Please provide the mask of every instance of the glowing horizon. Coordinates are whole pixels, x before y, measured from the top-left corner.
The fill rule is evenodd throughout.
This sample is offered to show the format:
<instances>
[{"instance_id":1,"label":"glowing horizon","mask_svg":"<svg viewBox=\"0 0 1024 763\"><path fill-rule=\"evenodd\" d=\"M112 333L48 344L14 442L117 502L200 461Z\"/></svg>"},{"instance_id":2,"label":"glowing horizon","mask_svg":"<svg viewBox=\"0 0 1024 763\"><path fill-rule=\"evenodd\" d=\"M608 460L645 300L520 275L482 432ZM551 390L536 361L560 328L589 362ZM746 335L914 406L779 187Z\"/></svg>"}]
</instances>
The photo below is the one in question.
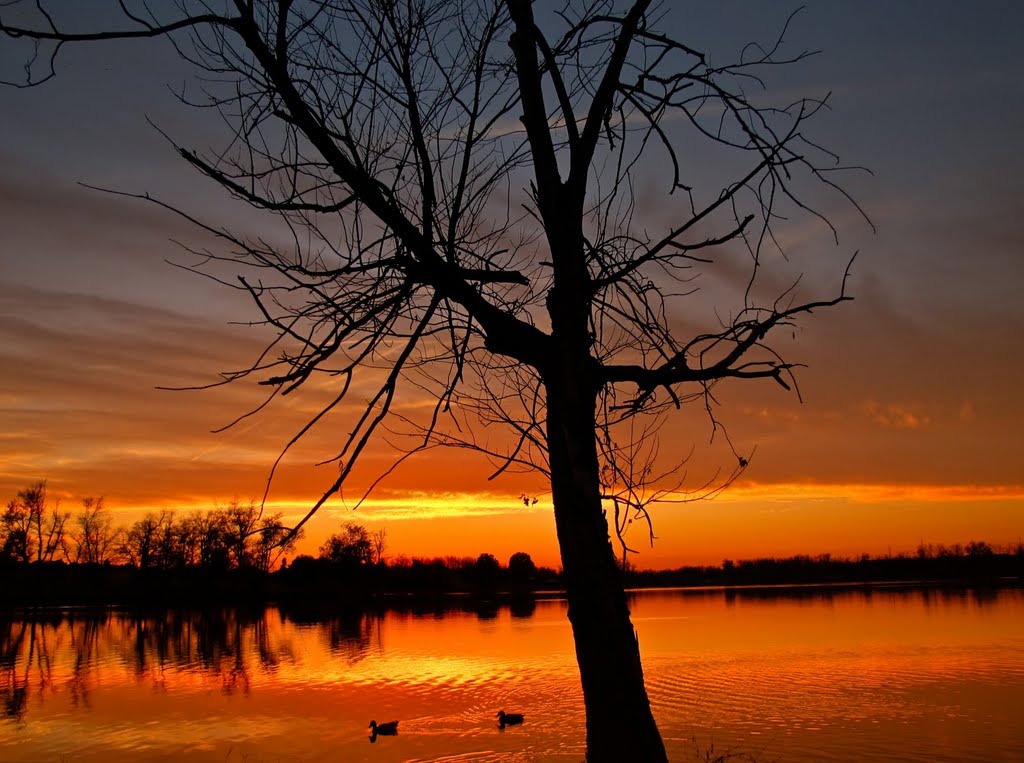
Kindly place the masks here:
<instances>
[{"instance_id":1,"label":"glowing horizon","mask_svg":"<svg viewBox=\"0 0 1024 763\"><path fill-rule=\"evenodd\" d=\"M913 553L920 544L949 546L980 540L1005 549L1021 542L1019 518L1024 502L1024 486L805 483L735 485L713 498L694 502L682 494L650 509L657 541L649 547L644 530L634 530L626 539L637 552L629 560L638 567L662 569L720 563L724 558L742 559L828 553L838 557ZM527 551L538 565L560 568L553 530L553 508L545 495L525 506L519 495L508 492L463 493L431 493L390 490L388 497L368 497L357 511L340 499L331 499L304 527L304 535L290 555L315 554L326 537L350 522L387 531L388 543L385 558L474 557L481 553L494 553L504 564L515 551ZM246 506L250 500L208 498L135 504L105 500L117 524L127 526L147 513L173 512L177 516L224 508L236 500ZM305 516L313 502L298 497L271 499L262 504L263 515L280 513L285 524L293 524ZM75 512L80 508L72 497L49 490L50 499L60 499L62 510ZM887 520L892 532L878 536L872 522ZM733 529L737 524L757 529L756 540ZM963 507L972 507L984 513L984 521L972 520ZM804 524L803 535L790 536L795 522ZM857 516L870 521L860 528L849 521Z\"/></svg>"}]
</instances>

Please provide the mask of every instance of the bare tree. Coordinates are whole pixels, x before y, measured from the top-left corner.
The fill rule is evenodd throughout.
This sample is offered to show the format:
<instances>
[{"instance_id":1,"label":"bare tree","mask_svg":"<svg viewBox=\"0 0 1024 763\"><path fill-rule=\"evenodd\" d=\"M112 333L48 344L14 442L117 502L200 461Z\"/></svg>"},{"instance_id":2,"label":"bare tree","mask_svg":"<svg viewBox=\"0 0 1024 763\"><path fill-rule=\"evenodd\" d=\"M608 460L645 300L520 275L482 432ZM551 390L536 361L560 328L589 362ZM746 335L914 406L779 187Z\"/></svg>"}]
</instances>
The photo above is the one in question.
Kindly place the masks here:
<instances>
[{"instance_id":1,"label":"bare tree","mask_svg":"<svg viewBox=\"0 0 1024 763\"><path fill-rule=\"evenodd\" d=\"M0 560L27 563L31 561L30 540L30 527L29 516L24 506L17 498L8 502L6 509L0 519Z\"/></svg>"},{"instance_id":2,"label":"bare tree","mask_svg":"<svg viewBox=\"0 0 1024 763\"><path fill-rule=\"evenodd\" d=\"M229 550L234 567L239 569L254 566L252 538L260 532L260 520L261 510L252 500L245 507L235 499L228 507L217 512L223 517L224 541Z\"/></svg>"},{"instance_id":3,"label":"bare tree","mask_svg":"<svg viewBox=\"0 0 1024 763\"><path fill-rule=\"evenodd\" d=\"M387 535L386 528L380 528L370 533L370 538L373 555L373 560L375 564L379 565L383 563L384 558L387 545Z\"/></svg>"},{"instance_id":4,"label":"bare tree","mask_svg":"<svg viewBox=\"0 0 1024 763\"><path fill-rule=\"evenodd\" d=\"M47 562L66 557L67 547L64 529L71 513L60 511L60 500L50 503L47 498L47 484L44 480L33 483L18 493L16 498L8 503L7 509L0 519L0 539L3 550L3 556L12 560L27 562Z\"/></svg>"},{"instance_id":5,"label":"bare tree","mask_svg":"<svg viewBox=\"0 0 1024 763\"><path fill-rule=\"evenodd\" d=\"M216 570L225 570L230 567L231 556L228 544L228 534L226 524L226 518L222 512L214 511L197 511L188 520L189 535L194 541L195 563L204 568Z\"/></svg>"},{"instance_id":6,"label":"bare tree","mask_svg":"<svg viewBox=\"0 0 1024 763\"><path fill-rule=\"evenodd\" d=\"M221 528L221 540L229 555L230 563L237 569L251 567L269 572L278 557L295 546L301 533L282 525L282 514L264 515L262 510L253 500L244 506L235 499L227 508L212 512L208 520Z\"/></svg>"},{"instance_id":7,"label":"bare tree","mask_svg":"<svg viewBox=\"0 0 1024 763\"><path fill-rule=\"evenodd\" d=\"M167 510L159 512L149 512L137 521L122 534L118 551L132 565L141 570L166 566L168 539L172 534L174 523L174 512Z\"/></svg>"},{"instance_id":8,"label":"bare tree","mask_svg":"<svg viewBox=\"0 0 1024 763\"><path fill-rule=\"evenodd\" d=\"M86 497L83 501L83 508L81 513L74 517L74 529L71 534L74 543L75 561L90 564L100 564L112 560L120 543L120 532L113 524L112 517L104 505L103 498Z\"/></svg>"},{"instance_id":9,"label":"bare tree","mask_svg":"<svg viewBox=\"0 0 1024 763\"><path fill-rule=\"evenodd\" d=\"M26 85L53 77L53 59L66 44L121 38L169 37L182 55L208 77L181 98L220 109L230 130L223 144L201 151L173 144L183 159L236 198L279 216L275 236L240 235L174 209L220 240L220 248L195 252L209 277L219 278L224 263L247 270L229 285L247 292L277 338L250 367L224 375L223 383L254 376L275 396L291 394L313 379L335 382L337 395L285 448L371 383L376 385L332 456L339 474L302 522L345 485L362 453L381 431L413 436L405 455L441 444L476 448L495 458L495 475L514 469L540 470L549 480L587 716L588 759L664 761L665 751L651 712L611 535L623 541L633 520L648 524L651 504L676 495L660 478L673 469L655 467L659 418L689 403L705 407L716 432L714 387L728 379L768 379L790 390L794 365L766 343L812 311L847 301L842 265L829 294L807 296L798 282L773 288L763 275L782 246L775 229L784 220L805 213L832 227L807 201L808 189L844 193L834 180L839 160L806 137L807 122L825 102L806 98L771 104L762 87L767 71L805 55L785 55L781 42L748 46L733 63L714 62L691 44L659 30L660 9L650 1L587 0L534 6L529 0L182 0L172 5L123 1L120 28L72 31L31 3L5 9L0 29L30 45ZM739 255L746 271L731 302L715 301L710 316L696 315L695 277L703 266ZM636 203L638 183L661 183L669 216L651 220ZM435 405L423 419L395 409L402 394L433 396ZM714 184L692 169L695 155L712 155L723 176ZM733 450L735 462L707 491L727 484L750 458ZM496 423L505 428L504 441L490 437Z\"/></svg>"},{"instance_id":10,"label":"bare tree","mask_svg":"<svg viewBox=\"0 0 1024 763\"><path fill-rule=\"evenodd\" d=\"M259 522L258 531L252 542L253 547L250 555L255 567L264 572L269 572L285 552L293 550L301 536L301 533L292 533L289 528L282 524L282 514L279 513L262 517Z\"/></svg>"}]
</instances>

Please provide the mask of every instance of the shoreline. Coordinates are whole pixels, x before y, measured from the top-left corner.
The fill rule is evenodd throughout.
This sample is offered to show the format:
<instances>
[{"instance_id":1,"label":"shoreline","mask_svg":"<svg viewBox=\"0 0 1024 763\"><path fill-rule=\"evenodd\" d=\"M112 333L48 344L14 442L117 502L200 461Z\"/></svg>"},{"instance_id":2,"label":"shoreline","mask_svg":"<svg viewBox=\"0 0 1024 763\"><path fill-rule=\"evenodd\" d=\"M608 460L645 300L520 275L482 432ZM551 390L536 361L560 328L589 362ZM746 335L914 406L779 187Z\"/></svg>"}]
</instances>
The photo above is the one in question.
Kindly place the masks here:
<instances>
[{"instance_id":1,"label":"shoreline","mask_svg":"<svg viewBox=\"0 0 1024 763\"><path fill-rule=\"evenodd\" d=\"M337 611L405 611L429 613L463 611L495 616L501 608L511 608L513 615L528 616L539 601L565 601L565 591L557 588L478 589L474 590L277 591L214 587L199 591L189 586L176 587L172 590L149 590L146 596L136 589L119 591L101 590L67 592L50 589L45 596L29 598L24 595L14 595L6 585L7 591L0 596L0 611L7 615L29 612L62 612L116 610L143 611L156 609L177 610L221 608L277 609L300 617L322 615ZM725 585L652 585L626 587L626 597L656 593L686 595L719 595L729 598L816 598L855 593L890 592L894 593L991 591L1024 588L1024 579L1018 576L890 580L863 580Z\"/></svg>"}]
</instances>

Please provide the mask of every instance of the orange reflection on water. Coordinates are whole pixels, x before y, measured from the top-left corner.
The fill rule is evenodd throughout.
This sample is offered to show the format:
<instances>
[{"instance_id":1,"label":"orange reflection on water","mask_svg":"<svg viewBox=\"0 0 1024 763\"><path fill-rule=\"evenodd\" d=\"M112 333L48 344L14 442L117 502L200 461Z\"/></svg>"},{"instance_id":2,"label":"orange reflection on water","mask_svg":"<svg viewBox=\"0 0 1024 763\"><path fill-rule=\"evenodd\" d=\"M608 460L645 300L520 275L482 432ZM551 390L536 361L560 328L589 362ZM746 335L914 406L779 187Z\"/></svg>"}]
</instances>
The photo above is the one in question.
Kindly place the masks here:
<instances>
[{"instance_id":1,"label":"orange reflection on water","mask_svg":"<svg viewBox=\"0 0 1024 763\"><path fill-rule=\"evenodd\" d=\"M1020 750L1024 736L1009 709L1024 700L1024 606L1020 591L976 595L957 590L904 590L808 587L800 589L749 589L646 593L638 597L635 613L651 696L662 727L702 730L718 740L740 745L742 749L788 750L794 760L931 760L953 738L959 751L951 759L1009 760L1007 750Z\"/></svg>"},{"instance_id":2,"label":"orange reflection on water","mask_svg":"<svg viewBox=\"0 0 1024 763\"><path fill-rule=\"evenodd\" d=\"M532 605L518 611L488 606L474 613L456 603L454 609L419 614L408 611L337 614L327 617L272 609L250 616L236 609L135 617L127 613L74 613L48 621L13 621L3 632L4 664L13 664L0 682L14 736L0 739L0 760L11 750L28 759L56 757L71 760L179 760L225 760L234 755L305 761L322 757L325 750L344 751L341 760L362 760L369 719L402 718L400 736L378 742L389 746L385 759L405 760L434 754L439 748L467 754L514 754L523 738L496 729L497 709L515 710L528 700L575 705L579 728L563 743L564 728L547 730L540 714L530 720L545 742L579 753L582 739L582 712L563 606L555 604L538 617Z\"/></svg>"},{"instance_id":3,"label":"orange reflection on water","mask_svg":"<svg viewBox=\"0 0 1024 763\"><path fill-rule=\"evenodd\" d=\"M401 761L414 760L579 761L583 756L583 710L564 601L546 600L503 606L448 598L442 605L371 612L344 612L288 607L256 611L233 609L140 615L115 611L0 618L0 691L8 719L0 721L0 760L153 761ZM759 760L1010 759L1024 747L1024 734L1012 711L1024 703L1024 593L1012 589L985 595L957 591L811 588L781 590L754 589L647 592L631 597L652 703L672 760L694 760L693 742L750 752ZM401 721L399 735L368 742L369 719ZM500 732L494 716L499 709L526 713L527 724Z\"/></svg>"}]
</instances>

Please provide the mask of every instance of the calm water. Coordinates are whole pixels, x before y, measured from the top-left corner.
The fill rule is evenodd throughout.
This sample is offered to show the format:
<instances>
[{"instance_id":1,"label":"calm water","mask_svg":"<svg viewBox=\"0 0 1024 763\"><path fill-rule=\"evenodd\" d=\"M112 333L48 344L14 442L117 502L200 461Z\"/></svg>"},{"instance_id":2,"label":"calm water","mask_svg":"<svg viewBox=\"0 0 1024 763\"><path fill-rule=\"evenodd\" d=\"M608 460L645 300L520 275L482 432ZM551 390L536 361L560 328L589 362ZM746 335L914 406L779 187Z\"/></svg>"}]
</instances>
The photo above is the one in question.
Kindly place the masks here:
<instances>
[{"instance_id":1,"label":"calm water","mask_svg":"<svg viewBox=\"0 0 1024 763\"><path fill-rule=\"evenodd\" d=\"M7 715L0 719L0 761L215 761L219 763L310 761L578 761L583 759L583 709L563 600L541 600L531 604L474 611L468 603L437 611L325 616L288 610L180 612L142 616L123 611L51 613L42 618L0 616L0 695ZM726 592L716 590L637 593L632 606L655 712L673 761L697 760L697 754L734 752L759 761L1024 761L1024 592L1016 590L874 590L816 589ZM400 718L400 734L368 743L367 724ZM500 709L526 713L525 725L499 731L494 715Z\"/></svg>"}]
</instances>

